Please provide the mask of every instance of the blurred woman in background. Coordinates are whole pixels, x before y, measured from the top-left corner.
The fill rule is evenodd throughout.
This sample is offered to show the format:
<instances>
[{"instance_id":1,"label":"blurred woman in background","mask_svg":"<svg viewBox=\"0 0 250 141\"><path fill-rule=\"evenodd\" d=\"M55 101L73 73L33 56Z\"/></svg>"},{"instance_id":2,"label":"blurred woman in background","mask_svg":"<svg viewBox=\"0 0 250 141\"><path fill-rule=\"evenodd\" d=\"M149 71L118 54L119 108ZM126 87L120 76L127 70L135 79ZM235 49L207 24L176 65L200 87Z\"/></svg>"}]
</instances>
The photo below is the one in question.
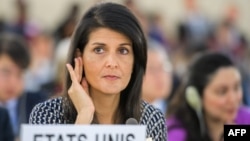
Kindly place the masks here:
<instances>
[{"instance_id":1,"label":"blurred woman in background","mask_svg":"<svg viewBox=\"0 0 250 141\"><path fill-rule=\"evenodd\" d=\"M167 115L168 135L170 141L217 141L222 140L224 124L250 124L250 110L242 106L242 92L241 75L239 71L228 57L218 53L207 53L201 55L193 60L189 69L188 67L189 72L188 77L174 97L170 104Z\"/></svg>"}]
</instances>

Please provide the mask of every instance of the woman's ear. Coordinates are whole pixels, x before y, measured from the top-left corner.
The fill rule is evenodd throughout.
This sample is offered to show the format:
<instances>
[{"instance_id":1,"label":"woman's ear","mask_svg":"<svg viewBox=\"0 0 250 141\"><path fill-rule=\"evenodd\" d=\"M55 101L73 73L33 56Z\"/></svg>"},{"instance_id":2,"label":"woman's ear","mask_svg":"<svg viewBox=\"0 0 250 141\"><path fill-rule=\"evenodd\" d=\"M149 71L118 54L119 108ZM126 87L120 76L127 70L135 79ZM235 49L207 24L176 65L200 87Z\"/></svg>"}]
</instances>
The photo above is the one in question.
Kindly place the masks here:
<instances>
[{"instance_id":1,"label":"woman's ear","mask_svg":"<svg viewBox=\"0 0 250 141\"><path fill-rule=\"evenodd\" d=\"M82 57L82 54L79 48L77 48L75 53L75 57Z\"/></svg>"},{"instance_id":2,"label":"woman's ear","mask_svg":"<svg viewBox=\"0 0 250 141\"><path fill-rule=\"evenodd\" d=\"M82 59L83 59L82 54L82 53L78 47L75 52L75 58L80 57ZM82 67L82 77L85 77L84 67L83 60L82 61L82 65L81 63Z\"/></svg>"}]
</instances>

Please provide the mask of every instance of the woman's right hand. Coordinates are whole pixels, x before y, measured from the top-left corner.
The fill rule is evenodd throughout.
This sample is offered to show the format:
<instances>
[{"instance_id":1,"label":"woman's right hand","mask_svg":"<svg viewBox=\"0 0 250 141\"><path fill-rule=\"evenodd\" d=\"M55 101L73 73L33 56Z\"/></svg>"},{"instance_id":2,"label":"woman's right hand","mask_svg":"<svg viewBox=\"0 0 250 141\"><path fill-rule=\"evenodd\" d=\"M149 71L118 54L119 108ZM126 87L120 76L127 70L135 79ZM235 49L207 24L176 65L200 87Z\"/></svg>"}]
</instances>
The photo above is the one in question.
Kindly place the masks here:
<instances>
[{"instance_id":1,"label":"woman's right hand","mask_svg":"<svg viewBox=\"0 0 250 141\"><path fill-rule=\"evenodd\" d=\"M74 59L75 63L75 67L73 70L73 68L70 64L66 64L66 66L69 72L72 82L71 86L68 90L69 97L70 97L76 109L78 114L75 123L78 124L89 124L92 122L95 109L93 102L89 95L88 84L86 78L82 78L83 70L83 65L82 58L80 57L78 57Z\"/></svg>"}]
</instances>

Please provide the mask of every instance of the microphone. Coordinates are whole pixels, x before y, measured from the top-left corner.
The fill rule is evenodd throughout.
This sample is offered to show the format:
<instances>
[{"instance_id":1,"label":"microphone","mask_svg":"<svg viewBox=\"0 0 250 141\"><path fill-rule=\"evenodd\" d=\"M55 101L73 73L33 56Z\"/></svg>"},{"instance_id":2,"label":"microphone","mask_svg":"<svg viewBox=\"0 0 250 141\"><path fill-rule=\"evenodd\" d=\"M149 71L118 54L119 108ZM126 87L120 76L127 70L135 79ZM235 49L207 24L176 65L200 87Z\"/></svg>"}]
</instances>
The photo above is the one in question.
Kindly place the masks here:
<instances>
[{"instance_id":1,"label":"microphone","mask_svg":"<svg viewBox=\"0 0 250 141\"><path fill-rule=\"evenodd\" d=\"M125 124L128 125L134 125L138 124L138 121L134 118L131 118L127 119Z\"/></svg>"}]
</instances>

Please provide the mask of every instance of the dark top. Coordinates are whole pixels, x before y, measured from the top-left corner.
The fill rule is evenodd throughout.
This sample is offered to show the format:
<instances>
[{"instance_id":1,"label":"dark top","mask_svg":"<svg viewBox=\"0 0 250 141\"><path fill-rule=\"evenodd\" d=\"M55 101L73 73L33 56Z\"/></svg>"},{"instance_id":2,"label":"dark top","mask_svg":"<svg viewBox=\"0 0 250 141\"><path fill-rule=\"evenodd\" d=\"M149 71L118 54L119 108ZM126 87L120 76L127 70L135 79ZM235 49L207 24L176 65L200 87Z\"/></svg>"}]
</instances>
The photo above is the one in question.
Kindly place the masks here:
<instances>
[{"instance_id":1,"label":"dark top","mask_svg":"<svg viewBox=\"0 0 250 141\"><path fill-rule=\"evenodd\" d=\"M0 108L0 141L14 141L14 135L11 125L9 115L7 110L1 107Z\"/></svg>"},{"instance_id":2,"label":"dark top","mask_svg":"<svg viewBox=\"0 0 250 141\"><path fill-rule=\"evenodd\" d=\"M29 121L29 116L32 110L35 105L48 99L44 92L25 92L17 99L17 103L14 108L15 109L7 109L10 110L15 110L15 114L14 116L10 114L10 118L12 119L12 127L14 134L16 138L19 138L20 134L20 130L21 124L28 123ZM8 111L9 113L12 111ZM14 124L13 122L14 119Z\"/></svg>"},{"instance_id":3,"label":"dark top","mask_svg":"<svg viewBox=\"0 0 250 141\"><path fill-rule=\"evenodd\" d=\"M41 103L37 104L33 109L30 115L29 123L34 124L66 124L66 120L64 120L63 115L62 103L62 99L60 96L59 98L51 99ZM140 119L139 124L144 125L146 125L146 130L147 138L151 137L154 141L167 141L166 134L165 119L162 113L157 109L145 102L142 102L141 106L142 110L142 115Z\"/></svg>"}]
</instances>

